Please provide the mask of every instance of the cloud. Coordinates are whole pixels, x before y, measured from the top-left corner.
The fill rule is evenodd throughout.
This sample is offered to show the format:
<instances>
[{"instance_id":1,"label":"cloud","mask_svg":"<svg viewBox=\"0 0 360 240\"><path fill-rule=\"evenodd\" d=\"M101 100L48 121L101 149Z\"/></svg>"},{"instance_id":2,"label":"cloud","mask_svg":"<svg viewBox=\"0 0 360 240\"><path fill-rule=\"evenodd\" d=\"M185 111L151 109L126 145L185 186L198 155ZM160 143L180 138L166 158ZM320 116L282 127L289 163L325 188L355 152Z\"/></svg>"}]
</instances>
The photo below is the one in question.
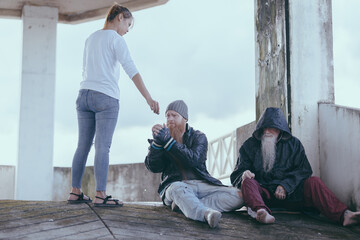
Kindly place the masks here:
<instances>
[{"instance_id":1,"label":"cloud","mask_svg":"<svg viewBox=\"0 0 360 240\"><path fill-rule=\"evenodd\" d=\"M183 99L192 106L193 110L215 118L232 115L236 111L247 110L253 103L255 98L250 93L255 94L254 71L254 43L253 23L253 3L245 14L237 14L237 8L239 4L235 1L219 6L208 4L207 0L194 3L190 1L171 1L165 5L133 13L135 17L135 26L125 37L133 58L153 98L160 102L162 116L168 103L176 99ZM56 97L55 120L73 131L76 115L74 104L81 79L82 55L85 40L89 34L102 27L103 19L79 25L68 25L58 24L58 39ZM143 126L153 123L158 118L152 115L145 101L126 74L122 70L119 83L121 93L119 123L122 127ZM184 17L184 13L198 17Z\"/></svg>"},{"instance_id":2,"label":"cloud","mask_svg":"<svg viewBox=\"0 0 360 240\"><path fill-rule=\"evenodd\" d=\"M188 1L172 1L162 6L135 14L135 27L126 37L132 55L152 94L165 108L170 101L181 98L191 105L194 111L203 113L214 118L220 118L231 115L236 111L247 110L255 100L254 63L254 57L253 2L249 6L245 5L243 14L238 14L238 2L233 1L220 6L211 4L206 1L193 3ZM146 124L146 118L142 118L137 105L133 112L124 117L124 124L134 123L134 118L137 124ZM140 102L135 91L133 95L125 97L123 101L128 101L127 97L131 98L131 103ZM187 16L195 17L183 17L185 12ZM132 120L129 116L135 116Z\"/></svg>"},{"instance_id":3,"label":"cloud","mask_svg":"<svg viewBox=\"0 0 360 240\"><path fill-rule=\"evenodd\" d=\"M176 99L184 99L189 106L190 124L207 134L209 140L219 137L255 119L255 88L254 5L253 1L228 0L223 2L204 0L171 0L167 4L134 13L135 25L125 37L134 60L144 79L145 83L153 97L160 102L161 112L159 116L153 114L131 80L122 71L119 83L121 92L119 118L111 151L112 158L117 163L124 163L128 161L142 161L147 149L146 139L152 125L159 122L164 122L164 111L168 103ZM57 33L56 84L55 113L54 166L70 166L77 141L77 125L75 103L81 79L82 57L85 39L94 31L102 28L104 20L99 20L77 25L58 24ZM0 164L12 162L16 164L19 114L22 36L22 20L0 19L0 26L0 88L3 89L0 99L1 122L0 129L0 145L6 150ZM335 103L360 108L358 93L360 89L360 57L360 32L359 21L356 21L357 11L360 7L360 1L350 0L344 5L343 1L333 0L334 65L335 71Z\"/></svg>"},{"instance_id":4,"label":"cloud","mask_svg":"<svg viewBox=\"0 0 360 240\"><path fill-rule=\"evenodd\" d=\"M360 91L360 83L359 79L360 73L360 47L359 43L360 37L360 25L356 18L358 10L360 7L360 2L355 0L347 1L345 5L341 0L332 0L333 12L333 28L334 62L334 74L335 96L335 103L338 104L350 107L360 108L360 98L358 94Z\"/></svg>"}]
</instances>

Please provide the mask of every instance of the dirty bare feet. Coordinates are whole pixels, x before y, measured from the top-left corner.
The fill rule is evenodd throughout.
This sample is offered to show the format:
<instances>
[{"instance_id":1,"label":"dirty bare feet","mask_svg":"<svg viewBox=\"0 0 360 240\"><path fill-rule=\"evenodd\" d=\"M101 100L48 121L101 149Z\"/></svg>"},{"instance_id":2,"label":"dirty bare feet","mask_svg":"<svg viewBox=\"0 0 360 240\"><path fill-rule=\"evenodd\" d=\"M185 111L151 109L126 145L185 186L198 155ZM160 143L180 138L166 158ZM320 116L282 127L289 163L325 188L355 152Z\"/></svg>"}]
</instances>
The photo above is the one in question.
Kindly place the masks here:
<instances>
[{"instance_id":1,"label":"dirty bare feet","mask_svg":"<svg viewBox=\"0 0 360 240\"><path fill-rule=\"evenodd\" d=\"M213 210L212 209L205 212L205 219L208 224L211 228L215 228L217 227L219 222L222 215L219 211Z\"/></svg>"},{"instance_id":2,"label":"dirty bare feet","mask_svg":"<svg viewBox=\"0 0 360 240\"><path fill-rule=\"evenodd\" d=\"M353 225L358 224L360 223L360 211L356 212L353 212L349 210L346 210L344 213L344 217L343 226L349 226Z\"/></svg>"},{"instance_id":3,"label":"dirty bare feet","mask_svg":"<svg viewBox=\"0 0 360 240\"><path fill-rule=\"evenodd\" d=\"M270 224L275 222L275 218L271 215L264 209L259 209L258 211L257 209L256 215L256 219L258 222L266 224Z\"/></svg>"}]
</instances>

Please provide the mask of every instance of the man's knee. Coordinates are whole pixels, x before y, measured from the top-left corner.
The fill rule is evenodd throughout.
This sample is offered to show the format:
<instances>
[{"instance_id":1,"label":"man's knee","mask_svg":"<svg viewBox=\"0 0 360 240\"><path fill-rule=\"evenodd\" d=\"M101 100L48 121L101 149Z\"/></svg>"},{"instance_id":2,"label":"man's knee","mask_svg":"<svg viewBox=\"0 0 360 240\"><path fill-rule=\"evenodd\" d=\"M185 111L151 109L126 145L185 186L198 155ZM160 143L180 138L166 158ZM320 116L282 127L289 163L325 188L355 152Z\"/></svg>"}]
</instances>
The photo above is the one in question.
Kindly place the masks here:
<instances>
[{"instance_id":1,"label":"man's knee","mask_svg":"<svg viewBox=\"0 0 360 240\"><path fill-rule=\"evenodd\" d=\"M308 177L310 178L306 179L305 184L306 185L310 186L323 185L323 184L322 180L319 177L315 176L311 176L313 177Z\"/></svg>"},{"instance_id":2,"label":"man's knee","mask_svg":"<svg viewBox=\"0 0 360 240\"><path fill-rule=\"evenodd\" d=\"M256 180L252 178L247 178L244 180L243 181L241 185L243 187L250 186L254 184L256 184Z\"/></svg>"},{"instance_id":3,"label":"man's knee","mask_svg":"<svg viewBox=\"0 0 360 240\"><path fill-rule=\"evenodd\" d=\"M312 176L305 180L304 187L304 191L319 191L327 188L326 186L319 177L315 176Z\"/></svg>"}]
</instances>

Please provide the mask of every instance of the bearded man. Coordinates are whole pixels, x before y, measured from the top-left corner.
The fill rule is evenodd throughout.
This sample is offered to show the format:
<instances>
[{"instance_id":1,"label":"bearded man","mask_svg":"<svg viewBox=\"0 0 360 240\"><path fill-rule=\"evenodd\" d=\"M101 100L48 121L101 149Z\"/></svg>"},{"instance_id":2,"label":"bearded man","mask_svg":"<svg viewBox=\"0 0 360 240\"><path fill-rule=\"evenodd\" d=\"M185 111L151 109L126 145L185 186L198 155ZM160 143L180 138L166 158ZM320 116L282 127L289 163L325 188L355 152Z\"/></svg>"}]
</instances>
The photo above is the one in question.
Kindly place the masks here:
<instances>
[{"instance_id":1,"label":"bearded man","mask_svg":"<svg viewBox=\"0 0 360 240\"><path fill-rule=\"evenodd\" d=\"M241 191L237 188L225 186L218 180L212 177L208 172L205 164L207 153L208 143L205 134L199 131L194 129L187 124L188 118L188 109L186 104L180 99L169 104L165 113L167 121L166 125L156 124L152 128L153 139L149 140L150 145L148 154L145 160L145 166L152 172L157 173L162 172L160 185L158 191L164 204L174 209L179 208L187 218L208 223L211 228L217 227L219 221L221 217L221 212L225 212L235 210L243 206L243 202Z\"/></svg>"},{"instance_id":2,"label":"bearded man","mask_svg":"<svg viewBox=\"0 0 360 240\"><path fill-rule=\"evenodd\" d=\"M249 214L258 221L266 224L275 222L275 218L271 215L271 211L269 207L279 207L300 210L306 208L315 208L328 218L345 226L356 224L360 222L360 212L352 212L332 193L318 177L312 176L312 171L303 146L299 140L291 134L286 121L282 112L279 108L267 108L259 119L255 130L252 135L243 145L240 149L240 155L237 161L236 167L230 177L232 185L240 189L241 188L245 204L248 208Z\"/></svg>"}]
</instances>

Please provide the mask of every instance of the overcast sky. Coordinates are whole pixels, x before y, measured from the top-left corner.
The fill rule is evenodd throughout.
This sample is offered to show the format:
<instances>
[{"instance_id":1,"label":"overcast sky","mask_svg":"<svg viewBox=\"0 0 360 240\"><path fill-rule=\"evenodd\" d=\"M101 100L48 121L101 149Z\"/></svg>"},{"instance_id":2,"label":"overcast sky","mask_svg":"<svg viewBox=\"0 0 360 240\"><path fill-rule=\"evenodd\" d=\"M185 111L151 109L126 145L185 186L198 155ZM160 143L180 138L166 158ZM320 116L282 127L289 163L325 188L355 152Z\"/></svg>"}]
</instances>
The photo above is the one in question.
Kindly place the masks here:
<instances>
[{"instance_id":1,"label":"overcast sky","mask_svg":"<svg viewBox=\"0 0 360 240\"><path fill-rule=\"evenodd\" d=\"M151 137L152 124L165 122L164 111L168 103L177 99L183 99L189 106L189 124L207 134L209 141L222 136L255 119L255 86L254 1L225 0L221 2L213 0L170 0L167 4L133 13L135 18L135 25L125 37L133 59L139 70L153 98L159 101L161 112L159 117L150 111L145 101L125 73L121 72L119 84L121 93L119 118L112 145L110 160L111 164L138 162L143 162L148 146L146 139ZM54 166L70 166L77 142L77 125L75 102L81 79L82 56L85 39L93 32L103 27L104 19L76 25L58 24L57 37L55 119L54 150ZM15 165L17 160L18 125L19 119L20 85L22 34L22 20L0 19L0 110L1 114L0 135L1 156L0 165ZM338 104L360 108L360 43L359 23L356 19L360 1L347 0L346 5L340 0L333 0L334 61L335 71L335 100ZM93 165L93 150L89 157L88 165Z\"/></svg>"}]
</instances>

